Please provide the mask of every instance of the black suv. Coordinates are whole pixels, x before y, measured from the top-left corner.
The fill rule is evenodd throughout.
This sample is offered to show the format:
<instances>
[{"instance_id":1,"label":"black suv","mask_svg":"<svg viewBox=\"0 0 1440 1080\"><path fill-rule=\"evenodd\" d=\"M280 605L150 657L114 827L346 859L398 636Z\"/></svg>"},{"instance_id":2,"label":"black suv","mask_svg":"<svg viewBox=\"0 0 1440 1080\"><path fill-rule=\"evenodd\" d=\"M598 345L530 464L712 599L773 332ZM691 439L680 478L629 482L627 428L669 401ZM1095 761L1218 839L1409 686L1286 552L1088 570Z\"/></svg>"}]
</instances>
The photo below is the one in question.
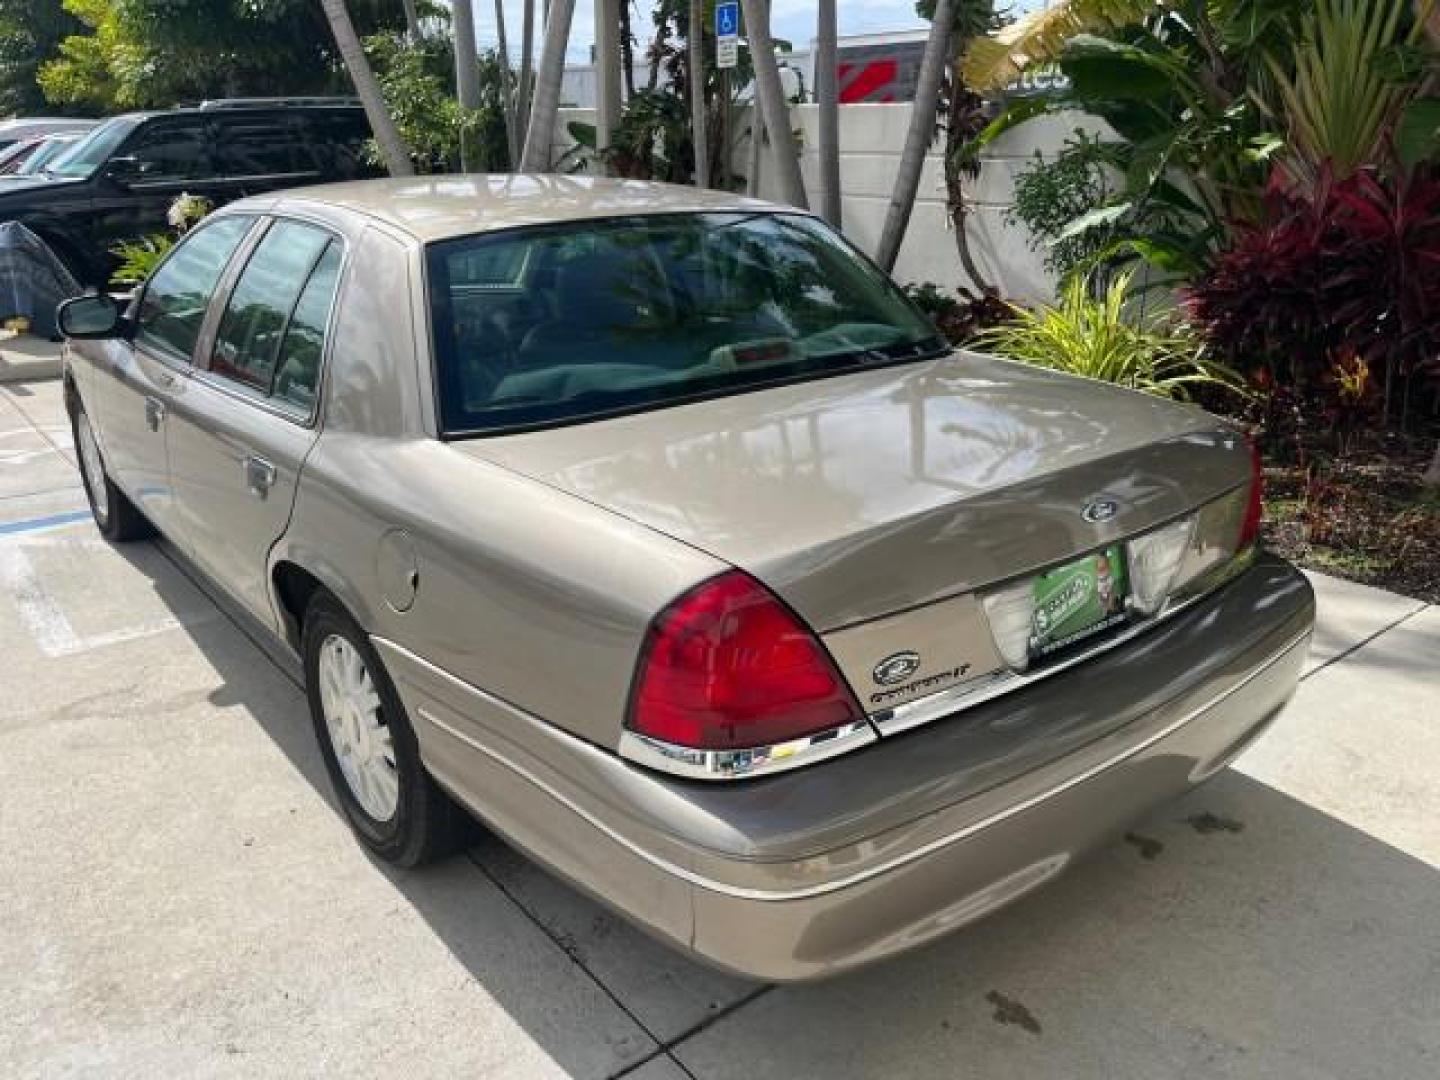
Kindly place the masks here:
<instances>
[{"instance_id":1,"label":"black suv","mask_svg":"<svg viewBox=\"0 0 1440 1080\"><path fill-rule=\"evenodd\" d=\"M105 286L118 260L109 251L119 242L167 230L167 210L180 193L204 196L218 205L240 197L298 185L369 177L380 172L366 160L364 150L371 133L362 108L346 99L232 99L161 112L127 114L107 120L32 180L14 180L0 187L0 222L19 221L45 241L83 285Z\"/></svg>"}]
</instances>

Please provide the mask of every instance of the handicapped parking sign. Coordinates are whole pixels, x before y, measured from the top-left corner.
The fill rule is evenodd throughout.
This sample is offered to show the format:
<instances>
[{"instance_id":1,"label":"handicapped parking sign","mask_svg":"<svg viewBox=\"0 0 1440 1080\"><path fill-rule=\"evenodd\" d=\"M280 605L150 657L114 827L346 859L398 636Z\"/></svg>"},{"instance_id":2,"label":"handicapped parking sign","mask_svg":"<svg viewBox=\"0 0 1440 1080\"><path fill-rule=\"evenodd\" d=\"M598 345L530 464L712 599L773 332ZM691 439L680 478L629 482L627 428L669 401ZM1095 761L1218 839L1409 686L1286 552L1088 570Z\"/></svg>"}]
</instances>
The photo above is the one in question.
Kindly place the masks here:
<instances>
[{"instance_id":1,"label":"handicapped parking sign","mask_svg":"<svg viewBox=\"0 0 1440 1080\"><path fill-rule=\"evenodd\" d=\"M717 4L715 10L715 31L717 38L738 38L740 26L739 4L733 0Z\"/></svg>"}]
</instances>

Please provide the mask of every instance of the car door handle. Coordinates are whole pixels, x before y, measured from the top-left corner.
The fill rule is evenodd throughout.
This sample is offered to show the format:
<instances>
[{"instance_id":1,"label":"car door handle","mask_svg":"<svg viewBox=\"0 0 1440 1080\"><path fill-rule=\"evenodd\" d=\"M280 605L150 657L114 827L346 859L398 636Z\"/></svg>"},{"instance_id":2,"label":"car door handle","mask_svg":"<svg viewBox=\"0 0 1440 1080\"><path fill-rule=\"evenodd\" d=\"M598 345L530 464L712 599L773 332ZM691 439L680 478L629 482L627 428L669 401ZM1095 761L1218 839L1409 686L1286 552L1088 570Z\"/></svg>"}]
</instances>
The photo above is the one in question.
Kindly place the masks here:
<instances>
[{"instance_id":1,"label":"car door handle","mask_svg":"<svg viewBox=\"0 0 1440 1080\"><path fill-rule=\"evenodd\" d=\"M164 403L155 397L145 397L145 416L147 425L152 432L158 432L166 411Z\"/></svg>"},{"instance_id":2,"label":"car door handle","mask_svg":"<svg viewBox=\"0 0 1440 1080\"><path fill-rule=\"evenodd\" d=\"M262 499L267 496L277 477L277 471L274 465L264 459L252 454L244 458L245 482L250 491Z\"/></svg>"}]
</instances>

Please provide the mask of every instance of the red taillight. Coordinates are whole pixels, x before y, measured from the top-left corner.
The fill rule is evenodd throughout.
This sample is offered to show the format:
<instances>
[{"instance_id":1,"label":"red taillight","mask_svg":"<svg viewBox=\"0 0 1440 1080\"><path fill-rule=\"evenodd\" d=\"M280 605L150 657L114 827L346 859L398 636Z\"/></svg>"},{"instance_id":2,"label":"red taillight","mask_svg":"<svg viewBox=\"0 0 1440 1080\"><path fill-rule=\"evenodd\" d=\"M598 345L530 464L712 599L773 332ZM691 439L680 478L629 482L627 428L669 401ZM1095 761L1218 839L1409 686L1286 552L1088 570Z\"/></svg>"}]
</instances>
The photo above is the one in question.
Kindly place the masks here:
<instances>
[{"instance_id":1,"label":"red taillight","mask_svg":"<svg viewBox=\"0 0 1440 1080\"><path fill-rule=\"evenodd\" d=\"M860 718L861 710L816 636L770 592L743 572L731 571L704 583L680 597L654 620L640 663L631 707L630 726L641 734L685 747L726 750L767 746L823 731Z\"/></svg>"},{"instance_id":2,"label":"red taillight","mask_svg":"<svg viewBox=\"0 0 1440 1080\"><path fill-rule=\"evenodd\" d=\"M1245 513L1242 523L1237 545L1237 551L1242 551L1255 544L1259 538L1262 511L1263 475L1260 451L1257 443L1252 437L1247 437L1251 458L1251 479Z\"/></svg>"}]
</instances>

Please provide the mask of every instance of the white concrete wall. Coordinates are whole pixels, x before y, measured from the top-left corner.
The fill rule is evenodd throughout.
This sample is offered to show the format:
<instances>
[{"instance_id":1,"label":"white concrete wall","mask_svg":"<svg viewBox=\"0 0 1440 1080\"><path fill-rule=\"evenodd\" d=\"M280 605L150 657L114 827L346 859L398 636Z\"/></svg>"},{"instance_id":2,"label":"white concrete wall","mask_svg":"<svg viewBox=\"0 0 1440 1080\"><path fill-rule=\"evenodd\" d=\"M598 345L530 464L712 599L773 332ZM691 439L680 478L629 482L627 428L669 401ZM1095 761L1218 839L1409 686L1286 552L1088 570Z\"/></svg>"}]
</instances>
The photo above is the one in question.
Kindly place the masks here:
<instances>
[{"instance_id":1,"label":"white concrete wall","mask_svg":"<svg viewBox=\"0 0 1440 1080\"><path fill-rule=\"evenodd\" d=\"M973 210L968 225L971 247L982 273L1009 298L1039 300L1052 298L1055 285L1044 268L1042 255L1030 249L1028 233L1006 223L1005 212L1012 203L1015 176L1035 155L1052 156L1078 125L1094 130L1094 118L1071 114L1034 119L997 141L985 153L979 178L970 185ZM839 109L843 231L858 245L872 254L878 244L910 118L910 104L847 105ZM932 282L947 288L970 284L961 268L946 206L941 153L938 145L929 153L908 230L894 273L904 283ZM820 205L821 194L817 144L818 118L815 105L798 105L791 109L794 126L800 133L802 170L812 208ZM749 164L748 109L736 114L737 145L733 147L733 173L744 176ZM593 123L593 110L562 110L555 141L556 158L573 144L564 125L573 118ZM776 173L768 146L761 165L760 196L778 198L773 182Z\"/></svg>"}]
</instances>

